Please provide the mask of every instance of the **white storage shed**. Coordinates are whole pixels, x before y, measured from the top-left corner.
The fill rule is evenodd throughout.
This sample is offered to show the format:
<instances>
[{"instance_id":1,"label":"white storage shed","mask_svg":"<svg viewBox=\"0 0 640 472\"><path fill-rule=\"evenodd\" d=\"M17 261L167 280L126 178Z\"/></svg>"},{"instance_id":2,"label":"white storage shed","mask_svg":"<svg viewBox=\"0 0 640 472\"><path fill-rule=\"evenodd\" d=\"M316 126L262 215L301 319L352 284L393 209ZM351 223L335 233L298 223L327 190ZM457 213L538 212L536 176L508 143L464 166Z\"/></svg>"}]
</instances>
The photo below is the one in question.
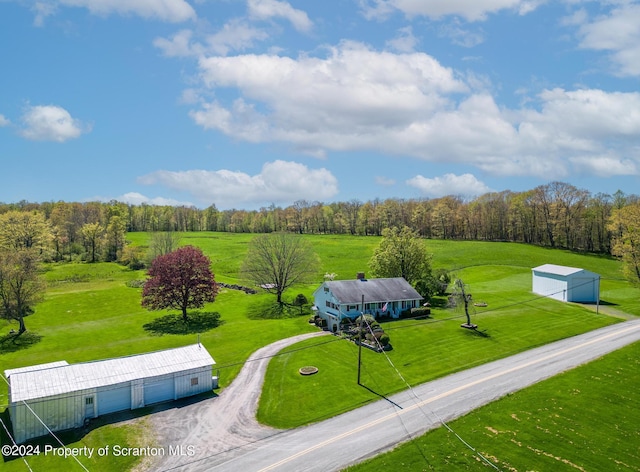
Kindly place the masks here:
<instances>
[{"instance_id":1,"label":"white storage shed","mask_svg":"<svg viewBox=\"0 0 640 472\"><path fill-rule=\"evenodd\" d=\"M217 378L212 378L212 367L216 362L202 345L196 344L184 347L125 357L69 365L64 361L6 370L5 374L9 382L9 408L15 442L21 443L29 439L47 434L49 429L54 432L83 426L85 420L109 413L138 408L155 403L178 399L212 390L217 384Z\"/></svg>"},{"instance_id":2,"label":"white storage shed","mask_svg":"<svg viewBox=\"0 0 640 472\"><path fill-rule=\"evenodd\" d=\"M545 264L532 269L532 291L538 294L562 301L571 302L596 303L599 301L600 289L600 276L597 274L584 269L550 264Z\"/></svg>"}]
</instances>

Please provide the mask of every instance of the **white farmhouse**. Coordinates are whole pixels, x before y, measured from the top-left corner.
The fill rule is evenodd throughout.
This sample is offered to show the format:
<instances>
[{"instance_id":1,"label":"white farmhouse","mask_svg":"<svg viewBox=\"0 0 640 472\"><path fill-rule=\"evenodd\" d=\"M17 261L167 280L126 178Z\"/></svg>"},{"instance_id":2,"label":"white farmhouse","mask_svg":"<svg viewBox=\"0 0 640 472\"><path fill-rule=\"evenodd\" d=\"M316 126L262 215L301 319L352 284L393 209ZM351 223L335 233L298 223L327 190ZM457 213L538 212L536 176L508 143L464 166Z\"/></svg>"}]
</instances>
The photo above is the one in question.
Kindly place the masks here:
<instances>
[{"instance_id":1,"label":"white farmhouse","mask_svg":"<svg viewBox=\"0 0 640 472\"><path fill-rule=\"evenodd\" d=\"M600 275L583 269L550 264L545 264L532 269L532 292L561 301L571 302L596 303L599 301L600 289Z\"/></svg>"},{"instance_id":2,"label":"white farmhouse","mask_svg":"<svg viewBox=\"0 0 640 472\"><path fill-rule=\"evenodd\" d=\"M212 378L212 366L216 363L202 345L196 344L184 347L125 357L75 364L69 364L64 361L6 370L5 375L9 382L9 409L14 435L14 440L18 443L47 434L49 429L54 432L82 426L86 420L110 413L138 408L152 404L181 398L209 391L217 385L217 378Z\"/></svg>"},{"instance_id":3,"label":"white farmhouse","mask_svg":"<svg viewBox=\"0 0 640 472\"><path fill-rule=\"evenodd\" d=\"M361 272L356 280L326 281L314 292L314 309L326 322L329 330L335 332L339 329L339 323L344 317L353 319L363 313L375 316L386 315L397 319L402 311L420 306L422 297L403 277L389 278L366 279Z\"/></svg>"}]
</instances>

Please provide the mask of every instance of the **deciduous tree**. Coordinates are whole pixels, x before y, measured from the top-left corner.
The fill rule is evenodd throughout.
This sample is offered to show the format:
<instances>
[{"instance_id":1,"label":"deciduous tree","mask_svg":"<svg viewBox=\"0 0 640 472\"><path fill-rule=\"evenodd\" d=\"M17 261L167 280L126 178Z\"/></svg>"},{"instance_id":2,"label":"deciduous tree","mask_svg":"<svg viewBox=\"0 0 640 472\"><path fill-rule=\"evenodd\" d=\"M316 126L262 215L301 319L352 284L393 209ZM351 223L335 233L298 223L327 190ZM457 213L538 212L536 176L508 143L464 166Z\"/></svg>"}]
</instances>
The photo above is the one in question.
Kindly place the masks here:
<instances>
[{"instance_id":1,"label":"deciduous tree","mask_svg":"<svg viewBox=\"0 0 640 472\"><path fill-rule=\"evenodd\" d=\"M286 289L294 285L308 282L319 273L319 264L318 259L311 246L301 236L288 233L273 233L257 236L252 240L246 257L243 263L241 271L246 280L259 286L270 293L276 294L278 303L282 304L282 295Z\"/></svg>"},{"instance_id":2,"label":"deciduous tree","mask_svg":"<svg viewBox=\"0 0 640 472\"><path fill-rule=\"evenodd\" d=\"M84 247L90 262L96 262L99 254L100 254L102 237L105 229L97 222L95 223L88 223L82 226L81 231Z\"/></svg>"},{"instance_id":3,"label":"deciduous tree","mask_svg":"<svg viewBox=\"0 0 640 472\"><path fill-rule=\"evenodd\" d=\"M163 232L154 232L151 236L149 247L149 252L148 256L151 261L157 257L171 252L178 248L181 238L179 233L171 231L165 231Z\"/></svg>"},{"instance_id":4,"label":"deciduous tree","mask_svg":"<svg viewBox=\"0 0 640 472\"><path fill-rule=\"evenodd\" d=\"M18 336L26 331L24 317L32 313L35 305L42 300L45 287L39 268L40 256L38 250L33 248L22 248L10 250L0 250L0 317L9 320L17 321L19 325Z\"/></svg>"},{"instance_id":5,"label":"deciduous tree","mask_svg":"<svg viewBox=\"0 0 640 472\"><path fill-rule=\"evenodd\" d=\"M210 259L202 253L201 249L191 246L184 246L172 252L154 259L148 272L149 278L144 284L142 294L142 306L152 310L171 309L180 309L184 320L188 321L187 310L191 308L202 308L206 302L213 302L218 291L217 285L210 267Z\"/></svg>"},{"instance_id":6,"label":"deciduous tree","mask_svg":"<svg viewBox=\"0 0 640 472\"><path fill-rule=\"evenodd\" d=\"M460 326L465 328L476 329L478 326L472 323L470 317L470 310L473 310L472 300L472 296L466 289L465 283L460 279L456 279L453 284L453 290L449 300L450 307L464 307L464 311L466 316L466 323Z\"/></svg>"},{"instance_id":7,"label":"deciduous tree","mask_svg":"<svg viewBox=\"0 0 640 472\"><path fill-rule=\"evenodd\" d=\"M613 212L610 221L609 228L613 233L614 242L612 248L612 253L618 256L622 259L625 274L633 284L640 285L640 203L634 203L615 210Z\"/></svg>"},{"instance_id":8,"label":"deciduous tree","mask_svg":"<svg viewBox=\"0 0 640 472\"><path fill-rule=\"evenodd\" d=\"M0 215L0 249L12 250L29 249L33 248L41 254L46 253L49 249L52 237L51 229L43 213L35 211L17 211L13 210Z\"/></svg>"},{"instance_id":9,"label":"deciduous tree","mask_svg":"<svg viewBox=\"0 0 640 472\"><path fill-rule=\"evenodd\" d=\"M122 216L114 215L110 219L106 229L105 237L106 257L106 261L117 261L121 255L121 254L126 242L126 221Z\"/></svg>"},{"instance_id":10,"label":"deciduous tree","mask_svg":"<svg viewBox=\"0 0 640 472\"><path fill-rule=\"evenodd\" d=\"M431 278L431 256L426 250L423 240L412 230L406 226L401 229L394 227L382 231L383 239L375 250L369 265L375 276L380 277L404 277L411 285L421 280L425 280Z\"/></svg>"}]
</instances>

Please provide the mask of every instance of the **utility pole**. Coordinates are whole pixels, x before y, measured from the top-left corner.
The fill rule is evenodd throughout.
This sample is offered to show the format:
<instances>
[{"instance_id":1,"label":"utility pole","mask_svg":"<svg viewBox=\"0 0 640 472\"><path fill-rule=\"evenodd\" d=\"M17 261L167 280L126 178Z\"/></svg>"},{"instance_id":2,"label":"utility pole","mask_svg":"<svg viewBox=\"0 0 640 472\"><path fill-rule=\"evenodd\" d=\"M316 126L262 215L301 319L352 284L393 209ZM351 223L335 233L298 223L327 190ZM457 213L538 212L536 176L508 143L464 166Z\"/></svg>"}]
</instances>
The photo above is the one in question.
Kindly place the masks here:
<instances>
[{"instance_id":1,"label":"utility pole","mask_svg":"<svg viewBox=\"0 0 640 472\"><path fill-rule=\"evenodd\" d=\"M360 378L361 380L361 367L362 345L362 341L361 337L362 331L362 323L364 320L364 294L362 294L362 308L359 325L358 334L358 343L359 347L358 356L358 364L357 381L358 385L361 385Z\"/></svg>"}]
</instances>

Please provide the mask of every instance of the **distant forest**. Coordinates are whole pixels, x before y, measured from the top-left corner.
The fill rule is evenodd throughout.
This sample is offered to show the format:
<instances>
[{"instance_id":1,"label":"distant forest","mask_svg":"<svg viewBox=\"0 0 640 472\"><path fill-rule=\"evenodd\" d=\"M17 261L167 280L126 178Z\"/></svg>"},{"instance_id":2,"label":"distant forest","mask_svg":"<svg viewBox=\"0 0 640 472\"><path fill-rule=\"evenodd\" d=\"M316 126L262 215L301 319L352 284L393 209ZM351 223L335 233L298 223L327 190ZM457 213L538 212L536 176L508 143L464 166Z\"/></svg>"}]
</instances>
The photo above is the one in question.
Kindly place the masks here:
<instances>
[{"instance_id":1,"label":"distant forest","mask_svg":"<svg viewBox=\"0 0 640 472\"><path fill-rule=\"evenodd\" d=\"M554 182L523 192L505 191L485 194L472 200L465 200L457 196L428 199L395 199L325 203L300 200L285 208L273 205L255 210L219 210L213 205L203 209L184 206L131 205L115 201L78 203L58 202L0 204L0 215L13 210L42 213L51 228L56 260L74 259L87 251L87 229L107 235L116 227L126 232L193 231L211 231L245 233L262 233L285 231L307 234L381 235L383 228L408 226L424 238L463 240L508 241L597 253L611 253L613 236L610 219L614 211L639 202L640 197L619 191L612 195L590 192L562 182ZM115 252L124 249L124 243L115 245L106 260L120 259Z\"/></svg>"}]
</instances>

